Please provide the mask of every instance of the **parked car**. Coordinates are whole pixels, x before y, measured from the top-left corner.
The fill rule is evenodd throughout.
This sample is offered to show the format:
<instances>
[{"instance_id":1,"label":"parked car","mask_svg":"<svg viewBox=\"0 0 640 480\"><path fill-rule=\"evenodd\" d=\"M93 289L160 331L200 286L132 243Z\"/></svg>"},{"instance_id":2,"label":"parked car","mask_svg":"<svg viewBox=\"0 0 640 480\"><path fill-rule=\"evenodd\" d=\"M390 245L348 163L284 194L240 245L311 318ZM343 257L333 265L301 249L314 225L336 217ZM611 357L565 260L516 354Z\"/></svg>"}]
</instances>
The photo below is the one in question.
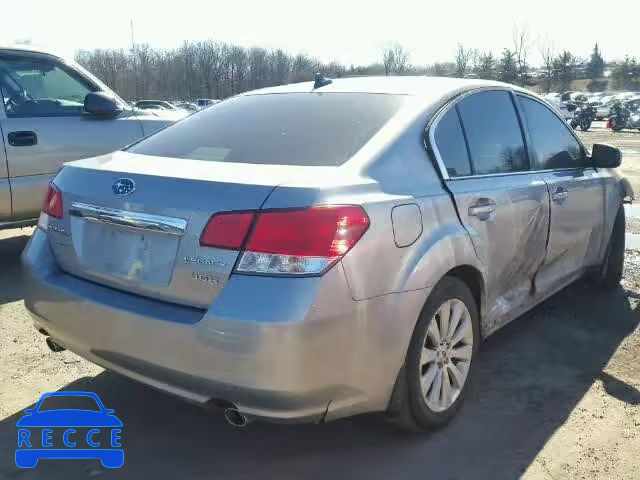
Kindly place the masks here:
<instances>
[{"instance_id":1,"label":"parked car","mask_svg":"<svg viewBox=\"0 0 640 480\"><path fill-rule=\"evenodd\" d=\"M152 108L150 109L156 108L168 110L176 110L176 106L171 103L167 101L157 100L140 100L135 103L135 108L147 109Z\"/></svg>"},{"instance_id":2,"label":"parked car","mask_svg":"<svg viewBox=\"0 0 640 480\"><path fill-rule=\"evenodd\" d=\"M136 105L135 109L136 108L144 110L174 110L173 108L169 109L161 105L153 104L143 104L141 105Z\"/></svg>"},{"instance_id":3,"label":"parked car","mask_svg":"<svg viewBox=\"0 0 640 480\"><path fill-rule=\"evenodd\" d=\"M251 417L281 421L325 421L362 412L385 411L396 422L424 429L447 422L458 411L476 363L479 341L586 273L597 284L612 288L620 282L624 250L624 211L621 200L630 194L614 170L620 163L619 149L595 144L591 156L561 116L549 105L526 90L496 82L463 79L416 77L361 77L281 86L242 94L187 118L117 153L66 164L52 182L38 226L24 252L25 304L51 345L65 347L98 364L195 402L224 405L227 422L243 426Z\"/></svg>"},{"instance_id":4,"label":"parked car","mask_svg":"<svg viewBox=\"0 0 640 480\"><path fill-rule=\"evenodd\" d=\"M204 108L217 103L221 101L220 100L214 99L197 99L196 103L199 108Z\"/></svg>"},{"instance_id":5,"label":"parked car","mask_svg":"<svg viewBox=\"0 0 640 480\"><path fill-rule=\"evenodd\" d=\"M190 113L192 113L196 112L201 109L196 105L194 103L188 102L178 102L176 105L177 108L185 110Z\"/></svg>"},{"instance_id":6,"label":"parked car","mask_svg":"<svg viewBox=\"0 0 640 480\"><path fill-rule=\"evenodd\" d=\"M557 111L564 120L569 121L573 119L575 107L574 103L563 101L549 101L550 105Z\"/></svg>"},{"instance_id":7,"label":"parked car","mask_svg":"<svg viewBox=\"0 0 640 480\"><path fill-rule=\"evenodd\" d=\"M145 112L133 109L95 77L75 63L53 53L24 46L0 48L0 130L2 134L0 145L0 229L35 224L47 190L48 182L65 161L95 156L116 150L184 116L171 113L164 115L157 112Z\"/></svg>"}]
</instances>

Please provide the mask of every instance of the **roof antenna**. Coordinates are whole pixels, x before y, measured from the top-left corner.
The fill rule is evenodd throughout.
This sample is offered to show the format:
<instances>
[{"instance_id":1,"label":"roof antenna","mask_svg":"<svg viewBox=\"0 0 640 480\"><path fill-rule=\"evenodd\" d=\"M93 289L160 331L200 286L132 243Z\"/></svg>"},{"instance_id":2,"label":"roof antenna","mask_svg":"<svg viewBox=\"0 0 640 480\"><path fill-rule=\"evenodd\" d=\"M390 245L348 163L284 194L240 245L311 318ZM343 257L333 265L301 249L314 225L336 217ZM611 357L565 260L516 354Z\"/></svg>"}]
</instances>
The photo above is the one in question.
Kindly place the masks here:
<instances>
[{"instance_id":1,"label":"roof antenna","mask_svg":"<svg viewBox=\"0 0 640 480\"><path fill-rule=\"evenodd\" d=\"M314 77L314 83L313 90L323 87L332 83L332 79L325 77L321 74L320 73L316 73Z\"/></svg>"}]
</instances>

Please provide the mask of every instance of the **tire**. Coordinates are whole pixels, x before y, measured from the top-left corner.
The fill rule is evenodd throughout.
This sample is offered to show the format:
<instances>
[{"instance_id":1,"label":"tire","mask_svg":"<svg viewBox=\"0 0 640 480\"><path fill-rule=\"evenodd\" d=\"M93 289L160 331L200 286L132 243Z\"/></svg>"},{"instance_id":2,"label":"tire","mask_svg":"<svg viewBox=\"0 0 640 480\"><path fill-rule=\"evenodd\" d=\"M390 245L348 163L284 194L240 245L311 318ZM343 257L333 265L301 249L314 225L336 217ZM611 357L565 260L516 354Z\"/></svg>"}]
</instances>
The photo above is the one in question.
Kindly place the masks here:
<instances>
[{"instance_id":1,"label":"tire","mask_svg":"<svg viewBox=\"0 0 640 480\"><path fill-rule=\"evenodd\" d=\"M457 277L446 277L440 280L431 293L423 308L413 333L404 364L398 376L388 411L389 419L398 426L416 431L424 431L440 427L453 418L458 411L462 403L471 378L480 340L479 333L478 308L473 295L465 283ZM436 343L441 331L445 331L442 322L444 317L439 313L447 311L450 313L446 338L449 342L443 345ZM455 328L451 328L455 317L459 318ZM445 390L450 394L445 399Z\"/></svg>"},{"instance_id":2,"label":"tire","mask_svg":"<svg viewBox=\"0 0 640 480\"><path fill-rule=\"evenodd\" d=\"M623 275L625 243L625 214L624 207L620 206L614 222L614 224L602 264L597 267L591 278L592 282L602 288L609 289L618 288Z\"/></svg>"},{"instance_id":3,"label":"tire","mask_svg":"<svg viewBox=\"0 0 640 480\"><path fill-rule=\"evenodd\" d=\"M591 122L592 123L590 120L586 120L582 122L581 126L581 130L584 131L588 131L591 126Z\"/></svg>"}]
</instances>

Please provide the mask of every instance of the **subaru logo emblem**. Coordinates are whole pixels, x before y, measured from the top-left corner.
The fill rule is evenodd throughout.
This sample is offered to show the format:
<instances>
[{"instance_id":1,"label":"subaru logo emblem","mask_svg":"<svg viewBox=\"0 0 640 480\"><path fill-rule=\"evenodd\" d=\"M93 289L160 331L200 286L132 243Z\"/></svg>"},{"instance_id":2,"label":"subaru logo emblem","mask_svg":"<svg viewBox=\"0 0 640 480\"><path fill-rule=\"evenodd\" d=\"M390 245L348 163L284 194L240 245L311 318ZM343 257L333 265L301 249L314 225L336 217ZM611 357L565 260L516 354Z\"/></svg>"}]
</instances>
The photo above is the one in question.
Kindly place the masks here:
<instances>
[{"instance_id":1,"label":"subaru logo emblem","mask_svg":"<svg viewBox=\"0 0 640 480\"><path fill-rule=\"evenodd\" d=\"M115 195L121 196L125 196L130 194L135 191L135 183L133 179L127 178L121 178L117 180L112 184L112 190Z\"/></svg>"}]
</instances>

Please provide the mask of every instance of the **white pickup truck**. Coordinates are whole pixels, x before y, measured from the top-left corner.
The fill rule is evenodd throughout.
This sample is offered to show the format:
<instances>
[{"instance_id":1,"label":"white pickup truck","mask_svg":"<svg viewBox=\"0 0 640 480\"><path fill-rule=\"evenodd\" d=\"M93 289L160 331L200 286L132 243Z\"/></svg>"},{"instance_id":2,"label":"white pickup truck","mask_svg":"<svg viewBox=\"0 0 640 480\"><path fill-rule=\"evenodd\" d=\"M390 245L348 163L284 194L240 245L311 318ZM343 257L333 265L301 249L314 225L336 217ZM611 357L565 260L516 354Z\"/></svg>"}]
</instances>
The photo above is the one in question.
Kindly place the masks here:
<instances>
[{"instance_id":1,"label":"white pickup truck","mask_svg":"<svg viewBox=\"0 0 640 480\"><path fill-rule=\"evenodd\" d=\"M187 115L188 112L133 109L99 80L74 62L54 53L24 46L0 47L0 229L35 224L44 199L48 183L64 162L109 153L135 141Z\"/></svg>"}]
</instances>

